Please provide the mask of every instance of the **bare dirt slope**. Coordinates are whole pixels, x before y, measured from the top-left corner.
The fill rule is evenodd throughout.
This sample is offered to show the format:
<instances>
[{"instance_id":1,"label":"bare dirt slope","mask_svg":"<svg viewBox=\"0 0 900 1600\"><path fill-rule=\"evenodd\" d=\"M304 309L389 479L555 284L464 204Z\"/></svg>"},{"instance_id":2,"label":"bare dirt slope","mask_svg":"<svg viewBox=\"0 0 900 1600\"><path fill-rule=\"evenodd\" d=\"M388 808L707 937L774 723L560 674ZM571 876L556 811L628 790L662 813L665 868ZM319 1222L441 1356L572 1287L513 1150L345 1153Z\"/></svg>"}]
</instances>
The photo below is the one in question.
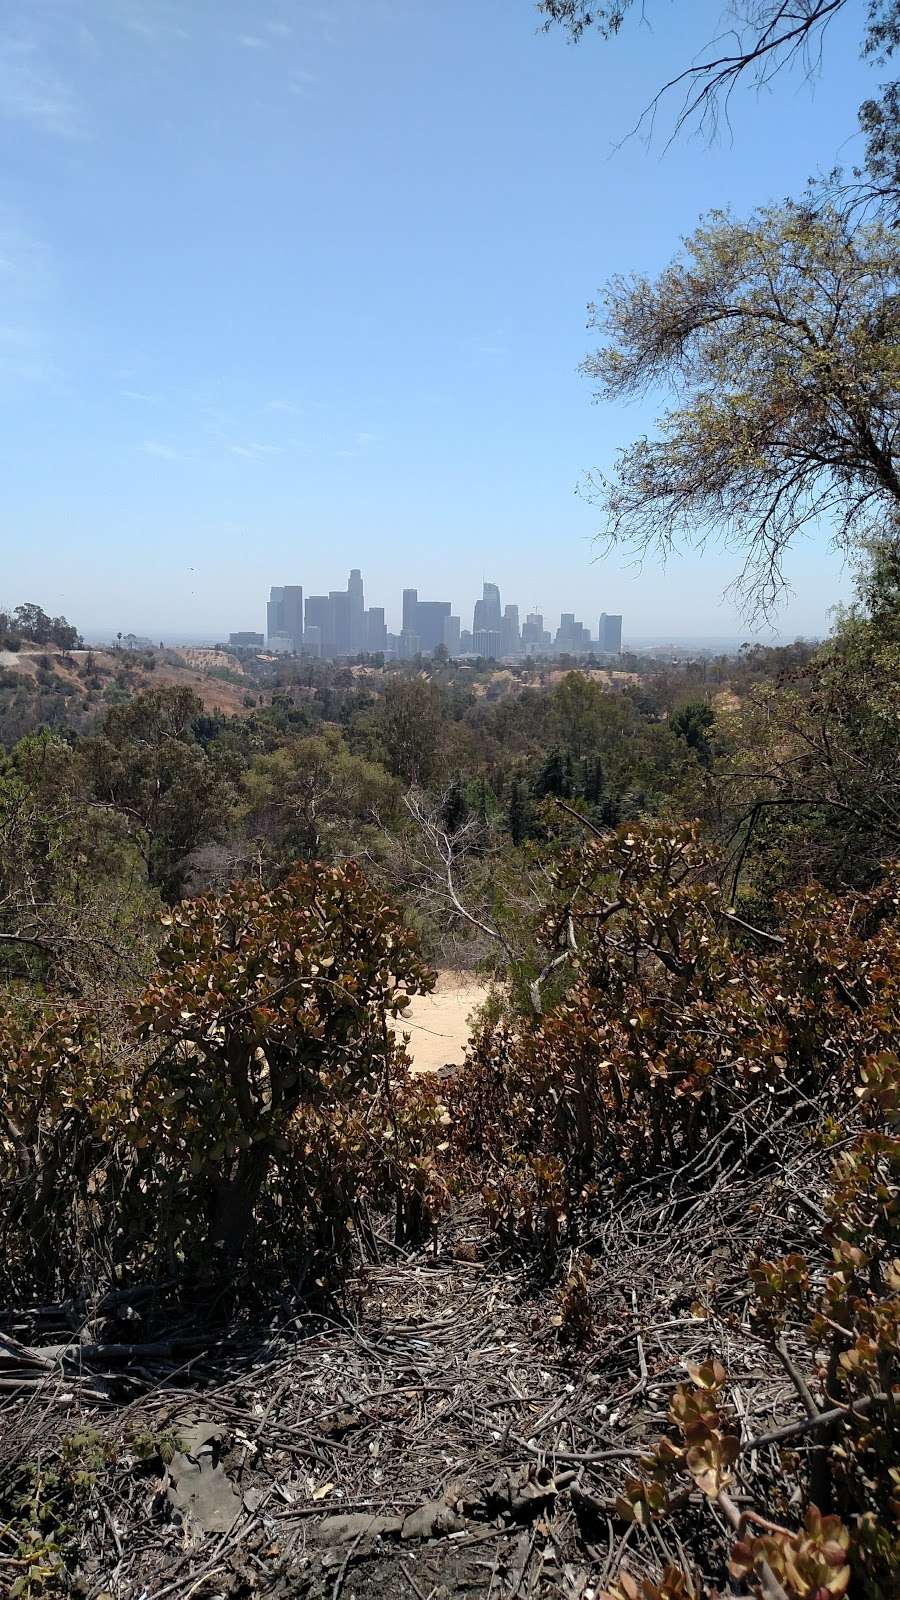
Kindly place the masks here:
<instances>
[{"instance_id":1,"label":"bare dirt slope","mask_svg":"<svg viewBox=\"0 0 900 1600\"><path fill-rule=\"evenodd\" d=\"M446 971L440 974L435 990L431 995L415 997L407 1010L395 1026L396 1032L409 1034L408 1049L413 1061L413 1069L418 1072L437 1071L441 1066L461 1064L471 1029L469 1019L475 1009L487 996L487 986L471 973Z\"/></svg>"},{"instance_id":2,"label":"bare dirt slope","mask_svg":"<svg viewBox=\"0 0 900 1600\"><path fill-rule=\"evenodd\" d=\"M83 674L89 657L102 685L112 681L124 672L128 674L132 692L172 685L188 688L197 695L206 711L239 714L245 710L245 697L250 687L256 700L262 703L268 699L266 692L254 686L231 682L217 674L224 670L237 674L244 673L240 661L224 652L194 650L153 652L153 670L146 667L146 653L98 649L61 652L51 645L44 648L0 652L0 667L34 680L43 662L48 665L55 677L79 693L86 695L88 684Z\"/></svg>"}]
</instances>

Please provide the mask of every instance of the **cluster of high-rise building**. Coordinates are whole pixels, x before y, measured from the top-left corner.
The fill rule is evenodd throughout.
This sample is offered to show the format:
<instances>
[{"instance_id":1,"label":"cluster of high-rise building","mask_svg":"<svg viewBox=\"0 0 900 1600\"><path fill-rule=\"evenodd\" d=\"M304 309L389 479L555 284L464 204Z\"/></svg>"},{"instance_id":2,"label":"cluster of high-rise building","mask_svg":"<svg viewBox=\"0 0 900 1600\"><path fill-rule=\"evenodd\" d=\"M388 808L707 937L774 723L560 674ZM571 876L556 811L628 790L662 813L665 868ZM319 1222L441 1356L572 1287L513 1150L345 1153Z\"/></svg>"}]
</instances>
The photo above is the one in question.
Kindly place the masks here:
<instances>
[{"instance_id":1,"label":"cluster of high-rise building","mask_svg":"<svg viewBox=\"0 0 900 1600\"><path fill-rule=\"evenodd\" d=\"M545 628L543 614L531 612L521 624L517 604L502 606L499 586L485 581L481 598L475 603L471 629L463 629L450 601L420 599L418 589L408 588L402 592L402 624L400 634L388 633L383 607L365 607L363 580L359 569L352 569L346 589L304 597L301 585L272 587L267 607L265 643L272 652L300 653L332 659L367 652L402 659L433 655L443 647L449 655L507 659L532 655L567 654L617 655L621 650L622 615L600 615L597 638L571 613L563 613L555 635ZM233 646L262 643L261 635L245 632L230 635Z\"/></svg>"}]
</instances>

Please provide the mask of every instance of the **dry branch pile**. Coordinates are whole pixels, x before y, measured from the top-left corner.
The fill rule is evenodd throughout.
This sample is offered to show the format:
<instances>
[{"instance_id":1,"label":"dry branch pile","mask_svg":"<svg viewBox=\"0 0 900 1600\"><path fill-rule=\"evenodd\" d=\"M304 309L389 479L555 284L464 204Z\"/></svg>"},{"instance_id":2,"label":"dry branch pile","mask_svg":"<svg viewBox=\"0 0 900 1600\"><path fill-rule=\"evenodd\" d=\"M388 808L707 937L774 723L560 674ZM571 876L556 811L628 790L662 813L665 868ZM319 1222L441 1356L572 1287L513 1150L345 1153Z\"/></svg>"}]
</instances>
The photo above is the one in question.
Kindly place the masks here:
<instances>
[{"instance_id":1,"label":"dry branch pile","mask_svg":"<svg viewBox=\"0 0 900 1600\"><path fill-rule=\"evenodd\" d=\"M672 1386L715 1351L727 1366L729 1401L741 1432L737 1502L789 1516L792 1479L769 1436L787 1428L789 1449L809 1458L819 1449L787 1356L780 1361L752 1323L745 1261L753 1246L817 1231L816 1161L802 1138L750 1184L735 1174L691 1202L659 1196L620 1207L592 1240L581 1347L573 1348L559 1290L535 1286L521 1265L482 1258L477 1218L448 1232L437 1250L367 1264L348 1285L341 1318L283 1313L267 1330L204 1347L190 1320L162 1332L141 1296L102 1309L66 1335L53 1325L53 1307L21 1312L4 1332L2 1493L5 1506L46 1478L46 1550L11 1551L7 1528L1 1555L4 1584L60 1560L78 1571L82 1593L96 1596L402 1594L585 1597L602 1592L626 1557L634 1575L658 1573L666 1564L724 1566L731 1534L722 1513L690 1489L677 1521L649 1524L623 1518L621 1499L640 1457L664 1428ZM97 1336L113 1317L134 1322L144 1337L130 1346ZM20 1593L42 1593L39 1576Z\"/></svg>"}]
</instances>

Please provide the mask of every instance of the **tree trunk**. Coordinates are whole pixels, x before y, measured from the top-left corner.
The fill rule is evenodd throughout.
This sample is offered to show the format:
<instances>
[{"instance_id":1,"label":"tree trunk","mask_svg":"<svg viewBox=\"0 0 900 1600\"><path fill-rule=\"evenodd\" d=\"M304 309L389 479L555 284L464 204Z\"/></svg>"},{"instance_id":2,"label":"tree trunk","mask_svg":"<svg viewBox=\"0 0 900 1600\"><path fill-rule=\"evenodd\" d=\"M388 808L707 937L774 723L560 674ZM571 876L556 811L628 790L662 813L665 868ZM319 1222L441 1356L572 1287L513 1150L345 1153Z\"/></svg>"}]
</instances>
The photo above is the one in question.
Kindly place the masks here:
<instances>
[{"instance_id":1,"label":"tree trunk","mask_svg":"<svg viewBox=\"0 0 900 1600\"><path fill-rule=\"evenodd\" d=\"M240 1152L231 1173L224 1173L213 1183L210 1203L211 1243L221 1253L223 1260L234 1263L242 1253L252 1226L255 1207L270 1167L271 1153L268 1144L260 1144Z\"/></svg>"}]
</instances>

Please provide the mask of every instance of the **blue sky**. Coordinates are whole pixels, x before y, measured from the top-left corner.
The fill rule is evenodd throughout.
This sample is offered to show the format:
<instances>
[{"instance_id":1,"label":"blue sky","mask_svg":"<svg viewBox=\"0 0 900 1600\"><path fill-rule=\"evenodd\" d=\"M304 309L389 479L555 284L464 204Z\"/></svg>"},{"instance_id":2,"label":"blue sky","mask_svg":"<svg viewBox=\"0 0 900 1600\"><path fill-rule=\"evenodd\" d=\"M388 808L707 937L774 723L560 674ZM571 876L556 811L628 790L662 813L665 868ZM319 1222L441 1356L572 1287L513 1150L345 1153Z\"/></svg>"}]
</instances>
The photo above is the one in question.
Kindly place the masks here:
<instances>
[{"instance_id":1,"label":"blue sky","mask_svg":"<svg viewBox=\"0 0 900 1600\"><path fill-rule=\"evenodd\" d=\"M309 593L344 584L349 566L362 566L369 600L398 621L401 586L453 600L467 622L484 576L523 608L574 609L593 625L600 610L624 612L626 636L747 636L748 630L722 596L737 558L716 550L636 572L616 556L596 557L597 513L573 492L583 470L604 466L653 416L644 409L595 406L577 365L589 346L585 307L612 272L660 269L705 208L730 203L738 212L800 190L810 173L858 153L854 113L873 76L857 59L862 4L839 16L826 42L823 74L811 88L789 75L762 97L746 90L733 103L733 137L714 146L686 137L669 149L621 140L656 86L716 34L720 5L660 1L610 45L538 35L530 0L6 0L0 33L0 604L33 599L93 630L221 636L231 628L261 627L267 585L299 581ZM825 533L805 541L788 563L794 594L778 623L783 634L819 633L850 582Z\"/></svg>"}]
</instances>

